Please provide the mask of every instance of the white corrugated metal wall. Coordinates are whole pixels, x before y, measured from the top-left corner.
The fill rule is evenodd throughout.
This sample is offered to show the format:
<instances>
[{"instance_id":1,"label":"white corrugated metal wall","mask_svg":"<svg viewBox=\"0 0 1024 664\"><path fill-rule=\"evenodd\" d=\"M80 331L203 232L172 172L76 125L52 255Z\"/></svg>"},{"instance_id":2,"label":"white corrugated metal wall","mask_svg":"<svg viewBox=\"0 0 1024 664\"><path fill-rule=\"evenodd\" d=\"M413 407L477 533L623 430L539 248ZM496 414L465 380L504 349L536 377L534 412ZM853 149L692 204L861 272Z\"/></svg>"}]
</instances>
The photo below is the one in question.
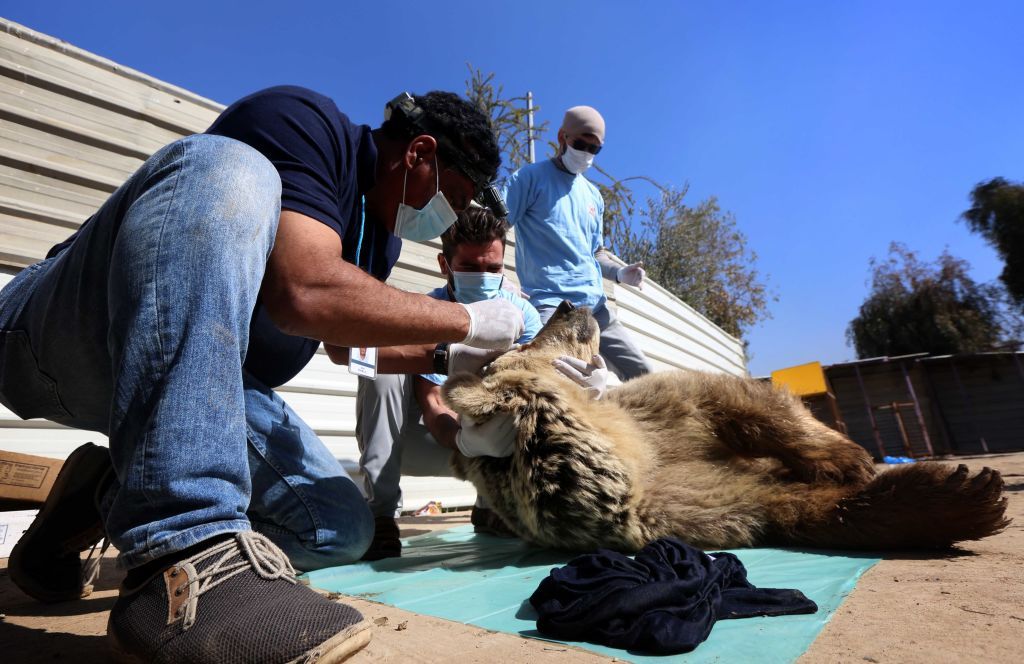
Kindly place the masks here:
<instances>
[{"instance_id":1,"label":"white corrugated metal wall","mask_svg":"<svg viewBox=\"0 0 1024 664\"><path fill-rule=\"evenodd\" d=\"M205 130L223 106L0 18L0 288L21 268L42 258L50 246L69 236L148 155L180 136ZM694 368L742 375L746 372L742 345L659 286L649 282L642 291L606 285L625 325L630 329L659 369ZM334 366L321 350L305 370L279 391L353 473L357 470L358 452L354 437L356 380L343 368ZM0 406L0 449L62 457L86 440L104 442L98 434L67 429L42 420L23 421ZM442 283L434 260L440 244L407 242L389 283L405 290L424 292ZM447 505L470 504L474 494L471 486L448 478L404 478L407 509L438 498ZM514 273L514 251L507 251L508 269Z\"/></svg>"}]
</instances>

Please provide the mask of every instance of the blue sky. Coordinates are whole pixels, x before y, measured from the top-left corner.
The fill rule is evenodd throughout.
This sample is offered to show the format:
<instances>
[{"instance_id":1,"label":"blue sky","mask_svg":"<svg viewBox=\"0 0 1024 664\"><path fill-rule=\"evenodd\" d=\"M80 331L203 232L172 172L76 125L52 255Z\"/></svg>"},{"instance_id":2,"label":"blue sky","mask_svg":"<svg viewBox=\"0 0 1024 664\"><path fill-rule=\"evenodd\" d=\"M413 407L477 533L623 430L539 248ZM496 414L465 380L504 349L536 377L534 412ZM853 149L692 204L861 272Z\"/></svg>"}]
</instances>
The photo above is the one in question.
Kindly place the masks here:
<instances>
[{"instance_id":1,"label":"blue sky","mask_svg":"<svg viewBox=\"0 0 1024 664\"><path fill-rule=\"evenodd\" d=\"M532 90L541 108L538 118L557 126L565 107L585 103L599 108L608 122L607 146L597 160L616 176L645 175L672 186L689 182L692 203L714 194L734 215L780 299L770 307L774 317L749 333L753 375L813 360L831 363L854 358L843 332L867 293L868 259L885 254L890 241L901 241L931 260L945 248L971 263L976 280L994 280L1002 266L994 252L957 221L973 184L996 175L1024 181L1023 2L635 2L524 0L518 3L440 2L176 2L172 3L6 0L0 14L9 19L223 103L270 84L303 84L332 96L355 121L378 124L384 102L400 90L465 89L466 62L495 75L510 95Z\"/></svg>"}]
</instances>

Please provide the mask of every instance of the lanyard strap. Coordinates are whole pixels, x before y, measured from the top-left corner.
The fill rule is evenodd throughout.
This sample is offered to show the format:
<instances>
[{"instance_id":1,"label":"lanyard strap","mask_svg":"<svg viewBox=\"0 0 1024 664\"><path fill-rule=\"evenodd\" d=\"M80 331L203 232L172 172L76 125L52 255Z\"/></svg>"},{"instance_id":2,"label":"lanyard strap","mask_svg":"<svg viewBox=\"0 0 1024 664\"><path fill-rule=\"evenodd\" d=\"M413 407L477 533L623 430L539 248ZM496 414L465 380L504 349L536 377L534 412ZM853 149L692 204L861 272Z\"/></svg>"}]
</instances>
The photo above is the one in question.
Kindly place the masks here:
<instances>
[{"instance_id":1,"label":"lanyard strap","mask_svg":"<svg viewBox=\"0 0 1024 664\"><path fill-rule=\"evenodd\" d=\"M361 197L360 214L360 229L357 244L357 249L355 261L357 267L361 267L360 263L361 255L361 250L365 229L365 197ZM375 252L376 233L374 233L371 242L368 263L366 270L369 274L373 275L373 263Z\"/></svg>"},{"instance_id":2,"label":"lanyard strap","mask_svg":"<svg viewBox=\"0 0 1024 664\"><path fill-rule=\"evenodd\" d=\"M360 264L361 250L365 228L365 197L361 197L360 212L361 220L360 225L360 229L357 243L356 262L357 268Z\"/></svg>"}]
</instances>

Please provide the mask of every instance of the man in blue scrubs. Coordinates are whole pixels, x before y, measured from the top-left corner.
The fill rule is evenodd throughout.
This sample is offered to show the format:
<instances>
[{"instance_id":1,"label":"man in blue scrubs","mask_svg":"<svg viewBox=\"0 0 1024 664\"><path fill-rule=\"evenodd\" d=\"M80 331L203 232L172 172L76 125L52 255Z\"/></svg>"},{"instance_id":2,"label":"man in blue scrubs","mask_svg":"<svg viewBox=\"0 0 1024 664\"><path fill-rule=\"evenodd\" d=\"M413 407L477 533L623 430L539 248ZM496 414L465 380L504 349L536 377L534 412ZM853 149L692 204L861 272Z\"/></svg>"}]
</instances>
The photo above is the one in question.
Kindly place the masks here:
<instances>
[{"instance_id":1,"label":"man in blue scrubs","mask_svg":"<svg viewBox=\"0 0 1024 664\"><path fill-rule=\"evenodd\" d=\"M458 415L444 404L440 390L447 376L437 374L415 375L378 375L375 380L360 378L356 403L357 418L356 433L361 452L360 464L370 508L375 518L375 537L363 559L370 560L401 555L399 530L395 517L402 507L401 476L451 476L449 461L453 449L467 455L506 456L514 440L509 418L493 418L499 430L464 428ZM471 207L459 214L457 222L441 236L442 252L437 256L440 271L448 283L427 293L430 297L440 300L467 303L498 298L509 300L523 312L525 328L517 343L524 344L532 340L542 326L535 308L526 300L504 287L504 260L507 225L484 207ZM479 501L473 510L472 521L481 530L503 528L499 518Z\"/></svg>"},{"instance_id":2,"label":"man in blue scrubs","mask_svg":"<svg viewBox=\"0 0 1024 664\"><path fill-rule=\"evenodd\" d=\"M589 306L601 329L601 355L621 378L627 379L650 372L653 367L608 306L601 276L641 289L645 273L641 263L625 265L602 246L604 202L597 187L583 176L604 144L605 124L601 115L589 106L578 106L569 109L558 132L559 154L551 159L524 166L510 177L504 195L509 211L508 222L516 230L516 267L523 289L546 322L563 299L577 306Z\"/></svg>"},{"instance_id":3,"label":"man in blue scrubs","mask_svg":"<svg viewBox=\"0 0 1024 664\"><path fill-rule=\"evenodd\" d=\"M276 87L250 95L225 110L206 133L177 140L148 159L69 240L53 248L47 259L24 270L0 292L0 402L23 418L39 417L108 435L111 449L84 445L67 460L43 509L10 558L9 574L19 587L45 602L72 599L89 593L79 554L106 533L127 573L107 627L117 657L130 661L205 662L339 661L369 642L370 626L354 608L326 599L296 581L293 564L307 570L357 560L371 541L374 521L363 499L338 462L273 388L296 376L322 342L341 347L382 346L379 371L430 372L438 360L448 370L474 370L522 336L522 310L504 299L465 305L405 292L384 285L404 239L436 238L494 177L501 157L487 116L451 92L398 97L387 105L385 124L376 129L353 123L324 95L298 87Z\"/></svg>"}]
</instances>

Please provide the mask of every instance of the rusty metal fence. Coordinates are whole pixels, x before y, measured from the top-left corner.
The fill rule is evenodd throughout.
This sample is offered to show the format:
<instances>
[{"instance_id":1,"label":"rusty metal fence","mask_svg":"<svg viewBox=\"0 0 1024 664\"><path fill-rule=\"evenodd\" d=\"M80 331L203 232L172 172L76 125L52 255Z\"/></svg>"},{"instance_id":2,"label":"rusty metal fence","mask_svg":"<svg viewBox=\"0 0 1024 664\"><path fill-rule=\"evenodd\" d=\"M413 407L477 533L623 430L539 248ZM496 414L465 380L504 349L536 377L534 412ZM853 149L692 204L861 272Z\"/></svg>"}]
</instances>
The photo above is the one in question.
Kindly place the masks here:
<instances>
[{"instance_id":1,"label":"rusty metal fence","mask_svg":"<svg viewBox=\"0 0 1024 664\"><path fill-rule=\"evenodd\" d=\"M878 458L887 455L921 458L937 456L1024 451L1024 353L1004 352L938 357L922 354L891 358L877 358L827 366L825 371L836 397L849 436Z\"/></svg>"}]
</instances>

